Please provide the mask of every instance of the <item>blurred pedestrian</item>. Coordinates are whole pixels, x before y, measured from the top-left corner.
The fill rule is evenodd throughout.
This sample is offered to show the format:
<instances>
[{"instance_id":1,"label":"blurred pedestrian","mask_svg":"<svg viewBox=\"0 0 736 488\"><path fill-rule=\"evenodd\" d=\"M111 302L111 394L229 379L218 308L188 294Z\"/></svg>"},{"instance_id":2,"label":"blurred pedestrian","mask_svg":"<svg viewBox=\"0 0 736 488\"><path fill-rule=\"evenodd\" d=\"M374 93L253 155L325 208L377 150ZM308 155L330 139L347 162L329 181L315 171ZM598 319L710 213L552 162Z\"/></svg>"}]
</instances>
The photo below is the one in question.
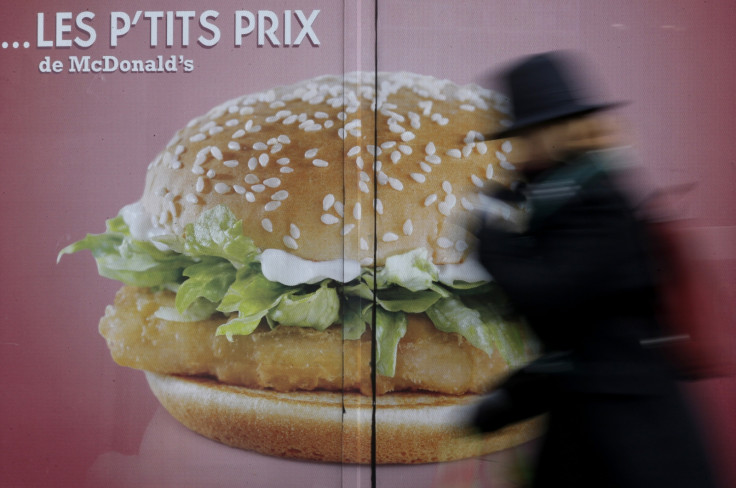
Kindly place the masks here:
<instances>
[{"instance_id":1,"label":"blurred pedestrian","mask_svg":"<svg viewBox=\"0 0 736 488\"><path fill-rule=\"evenodd\" d=\"M548 411L549 422L534 472L533 487L576 488L640 487L707 488L715 486L699 433L659 346L664 333L657 320L657 282L646 227L608 169L607 161L618 136L606 110L617 104L594 103L582 91L582 81L573 67L570 53L547 53L524 58L504 73L513 106L515 121L508 129L494 135L493 139L519 137L523 142L524 160L516 164L525 181L489 196L526 209L528 217L522 229L497 224L490 218L478 232L480 260L541 339L545 351L541 358L513 374L478 406L473 421L476 428L486 432Z\"/></svg>"}]
</instances>

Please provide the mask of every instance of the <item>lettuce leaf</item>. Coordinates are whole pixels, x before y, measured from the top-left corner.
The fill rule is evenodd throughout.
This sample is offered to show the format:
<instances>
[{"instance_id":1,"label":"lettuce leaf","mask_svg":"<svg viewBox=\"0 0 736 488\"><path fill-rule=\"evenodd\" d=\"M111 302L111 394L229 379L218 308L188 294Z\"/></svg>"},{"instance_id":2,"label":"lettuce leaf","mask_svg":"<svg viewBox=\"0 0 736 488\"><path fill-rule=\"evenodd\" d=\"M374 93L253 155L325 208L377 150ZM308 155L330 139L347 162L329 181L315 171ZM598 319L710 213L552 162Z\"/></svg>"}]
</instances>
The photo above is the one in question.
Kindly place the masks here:
<instances>
[{"instance_id":1,"label":"lettuce leaf","mask_svg":"<svg viewBox=\"0 0 736 488\"><path fill-rule=\"evenodd\" d=\"M101 276L119 281L131 286L148 287L154 288L181 281L183 269L194 262L191 258L173 251L161 251L152 243L133 239L121 216L106 221L107 231L103 234L89 234L81 240L63 248L58 254L57 261L64 255L74 253L86 249L91 251L97 263L98 271Z\"/></svg>"},{"instance_id":2,"label":"lettuce leaf","mask_svg":"<svg viewBox=\"0 0 736 488\"><path fill-rule=\"evenodd\" d=\"M331 325L339 321L340 301L336 288L328 286L331 280L324 280L316 291L297 291L286 294L268 315L270 319L282 325L291 326L308 327L320 330L324 330Z\"/></svg>"},{"instance_id":3,"label":"lettuce leaf","mask_svg":"<svg viewBox=\"0 0 736 488\"><path fill-rule=\"evenodd\" d=\"M384 288L390 285L397 285L411 291L427 290L432 284L438 280L438 268L429 260L428 251L424 248L419 248L402 254L392 256L387 258L384 267L380 269L376 275L376 281L378 288Z\"/></svg>"},{"instance_id":4,"label":"lettuce leaf","mask_svg":"<svg viewBox=\"0 0 736 488\"><path fill-rule=\"evenodd\" d=\"M389 312L378 306L376 309L375 323L376 329L376 372L383 376L392 377L395 375L396 362L399 340L403 338L407 330L407 326L408 322L405 314L398 312Z\"/></svg>"},{"instance_id":5,"label":"lettuce leaf","mask_svg":"<svg viewBox=\"0 0 736 488\"><path fill-rule=\"evenodd\" d=\"M235 267L239 268L254 261L258 253L258 249L250 238L244 236L242 229L242 220L238 220L230 210L223 205L219 205L202 213L194 223L188 224L185 228L185 236L182 248L184 254L194 257L210 256L219 257L229 260Z\"/></svg>"},{"instance_id":6,"label":"lettuce leaf","mask_svg":"<svg viewBox=\"0 0 736 488\"><path fill-rule=\"evenodd\" d=\"M461 334L472 344L490 355L497 351L511 364L518 364L525 359L525 336L520 325L504 317L511 309L496 285L483 282L474 283L456 282L450 284L438 282L438 268L431 262L427 250L422 248L389 257L382 268L365 270L357 279L343 285L329 279L313 285L288 286L268 280L261 272L258 249L251 239L242 235L243 225L226 206L218 206L204 212L194 223L187 225L184 237L162 236L155 239L170 249L162 250L152 242L133 239L122 216L107 220L105 234L91 234L61 250L58 257L85 249L91 250L101 275L135 286L176 290L175 307L162 307L156 313L157 317L175 321L195 321L203 319L218 311L231 316L215 333L233 340L234 336L251 334L265 318L271 327L282 326L308 327L323 330L335 323L342 322L344 339L357 341L368 328L375 325L378 351L377 373L391 377L395 371L398 345L407 328L407 313L426 313L439 330ZM373 307L377 307L373 324Z\"/></svg>"}]
</instances>

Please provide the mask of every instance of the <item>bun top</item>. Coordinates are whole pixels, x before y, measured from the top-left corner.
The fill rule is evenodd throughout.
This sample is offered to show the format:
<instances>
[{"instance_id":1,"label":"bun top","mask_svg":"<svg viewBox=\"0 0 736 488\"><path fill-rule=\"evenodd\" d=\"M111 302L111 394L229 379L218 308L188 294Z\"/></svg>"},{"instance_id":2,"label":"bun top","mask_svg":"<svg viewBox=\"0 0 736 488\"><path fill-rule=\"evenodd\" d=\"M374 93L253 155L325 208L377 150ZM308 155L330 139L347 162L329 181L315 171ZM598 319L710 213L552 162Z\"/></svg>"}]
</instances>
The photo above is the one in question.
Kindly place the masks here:
<instances>
[{"instance_id":1,"label":"bun top","mask_svg":"<svg viewBox=\"0 0 736 488\"><path fill-rule=\"evenodd\" d=\"M505 156L511 149L510 142L482 140L505 124L507 99L475 85L458 86L449 81L404 72L377 74L357 72L343 76L324 76L246 96L222 104L180 130L149 166L142 203L154 224L178 235L205 210L224 203L243 223L244 232L261 249L281 249L308 260L321 261L344 258L382 265L388 256L421 247L427 248L436 264L460 263L468 251L469 236L461 222L473 208L472 197L492 179L506 185L513 176Z\"/></svg>"}]
</instances>

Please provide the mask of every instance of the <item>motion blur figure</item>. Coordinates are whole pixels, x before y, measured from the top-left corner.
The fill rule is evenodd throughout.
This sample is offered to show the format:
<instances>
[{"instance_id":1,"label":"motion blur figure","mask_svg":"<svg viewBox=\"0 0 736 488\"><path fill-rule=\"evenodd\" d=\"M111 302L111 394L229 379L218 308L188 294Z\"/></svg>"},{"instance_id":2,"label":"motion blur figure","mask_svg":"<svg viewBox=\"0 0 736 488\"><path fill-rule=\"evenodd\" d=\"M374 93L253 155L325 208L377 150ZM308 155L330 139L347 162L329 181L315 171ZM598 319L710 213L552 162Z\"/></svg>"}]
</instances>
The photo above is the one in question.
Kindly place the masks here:
<instances>
[{"instance_id":1,"label":"motion blur figure","mask_svg":"<svg viewBox=\"0 0 736 488\"><path fill-rule=\"evenodd\" d=\"M472 422L478 430L485 432L546 412L550 421L535 465L534 488L625 487L709 488L715 485L699 433L659 346L663 333L657 321L657 285L646 227L608 169L608 160L618 137L607 111L617 104L592 103L583 93L569 53L547 53L524 58L504 73L514 110L515 124L492 138L518 137L523 141L524 161L516 164L526 181L488 197L527 209L527 220L520 229L489 216L478 231L480 260L505 291L539 337L546 351L540 358L513 374L478 405Z\"/></svg>"}]
</instances>

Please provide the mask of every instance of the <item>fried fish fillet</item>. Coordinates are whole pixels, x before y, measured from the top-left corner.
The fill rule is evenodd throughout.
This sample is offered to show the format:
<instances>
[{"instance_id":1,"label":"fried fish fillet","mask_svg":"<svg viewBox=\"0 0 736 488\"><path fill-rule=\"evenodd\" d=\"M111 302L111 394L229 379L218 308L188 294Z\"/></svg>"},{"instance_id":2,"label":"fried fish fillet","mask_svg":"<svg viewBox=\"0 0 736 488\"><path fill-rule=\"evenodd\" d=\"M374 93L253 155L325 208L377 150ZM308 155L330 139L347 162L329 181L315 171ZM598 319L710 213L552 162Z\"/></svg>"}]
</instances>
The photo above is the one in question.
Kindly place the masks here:
<instances>
[{"instance_id":1,"label":"fried fish fillet","mask_svg":"<svg viewBox=\"0 0 736 488\"><path fill-rule=\"evenodd\" d=\"M370 331L364 333L360 340L343 340L341 325L335 324L323 332L308 328L281 326L272 329L264 322L251 335L234 337L231 343L225 336L215 336L215 329L228 319L219 313L199 322L174 322L154 316L160 306L174 306L174 293L125 286L118 291L113 305L108 306L99 324L99 330L106 340L115 361L121 365L157 373L213 377L227 384L280 391L313 390L370 392ZM405 337L399 342L395 376L391 377L377 376L377 394L398 391L426 391L457 395L483 392L489 387L492 378L501 378L508 366L499 353L488 355L471 345L460 335L438 331L424 314L408 314L408 328Z\"/></svg>"}]
</instances>

